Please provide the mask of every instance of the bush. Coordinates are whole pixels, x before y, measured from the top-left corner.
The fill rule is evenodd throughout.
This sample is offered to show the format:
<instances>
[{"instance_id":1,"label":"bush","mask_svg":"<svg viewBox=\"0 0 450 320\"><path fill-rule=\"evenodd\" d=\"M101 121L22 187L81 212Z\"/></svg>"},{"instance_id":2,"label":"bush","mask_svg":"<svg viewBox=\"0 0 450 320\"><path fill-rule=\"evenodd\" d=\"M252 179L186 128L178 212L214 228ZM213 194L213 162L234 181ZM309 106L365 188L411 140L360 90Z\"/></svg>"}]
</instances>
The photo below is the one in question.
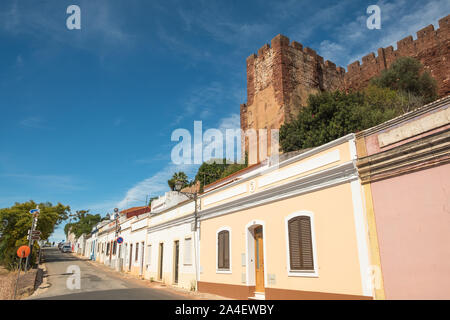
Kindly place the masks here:
<instances>
[{"instance_id":1,"label":"bush","mask_svg":"<svg viewBox=\"0 0 450 320\"><path fill-rule=\"evenodd\" d=\"M409 57L403 57L398 59L378 77L372 79L368 88L361 92L323 92L309 96L307 106L301 109L296 120L281 126L280 131L280 144L282 151L287 152L318 146L348 134L366 129L379 124L437 99L437 86L435 81L428 72L423 72L423 66L416 60Z\"/></svg>"},{"instance_id":2,"label":"bush","mask_svg":"<svg viewBox=\"0 0 450 320\"><path fill-rule=\"evenodd\" d=\"M301 109L296 120L281 126L280 131L280 145L284 153L285 152L293 151L318 146L348 134L366 129L393 118L403 113L405 108L411 105L410 101L404 96L388 88L380 88L371 86L362 92L345 93L340 91L330 92L323 92L309 96L307 106Z\"/></svg>"},{"instance_id":3,"label":"bush","mask_svg":"<svg viewBox=\"0 0 450 320\"><path fill-rule=\"evenodd\" d=\"M420 62L410 57L400 57L387 69L382 71L381 75L371 80L372 84L378 87L392 89L409 96L415 96L421 99L424 104L434 101L437 97L437 85L435 80L431 76L429 72L423 70L423 67Z\"/></svg>"}]
</instances>

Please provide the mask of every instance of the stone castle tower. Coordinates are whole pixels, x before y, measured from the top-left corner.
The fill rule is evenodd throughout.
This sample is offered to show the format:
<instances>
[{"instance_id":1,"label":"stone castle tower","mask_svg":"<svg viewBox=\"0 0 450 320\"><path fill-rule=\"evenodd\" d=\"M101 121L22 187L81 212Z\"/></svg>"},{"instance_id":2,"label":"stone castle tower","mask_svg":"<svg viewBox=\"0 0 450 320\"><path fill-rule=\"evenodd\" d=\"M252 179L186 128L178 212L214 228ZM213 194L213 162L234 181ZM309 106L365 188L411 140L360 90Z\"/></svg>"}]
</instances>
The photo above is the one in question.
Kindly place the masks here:
<instances>
[{"instance_id":1,"label":"stone castle tower","mask_svg":"<svg viewBox=\"0 0 450 320\"><path fill-rule=\"evenodd\" d=\"M347 68L347 73L343 67L338 67L331 61L326 61L313 50L295 41L291 42L286 36L278 35L272 39L270 45L266 44L258 50L257 54L250 55L247 59L247 103L241 105L240 110L241 129L245 131L249 129L279 129L282 124L295 118L301 107L305 105L309 94L321 91L346 90L360 90L367 86L371 78L380 74L382 70L386 69L399 57L407 56L412 57L420 61L438 83L438 93L440 97L450 94L450 15L439 20L439 27L436 31L432 24L418 31L416 40L409 36L397 42L396 51L392 46L378 49L378 57L373 52L362 58L362 64L358 61L351 63ZM243 136L241 140L242 154L249 150L249 141ZM267 141L270 149L270 133Z\"/></svg>"}]
</instances>

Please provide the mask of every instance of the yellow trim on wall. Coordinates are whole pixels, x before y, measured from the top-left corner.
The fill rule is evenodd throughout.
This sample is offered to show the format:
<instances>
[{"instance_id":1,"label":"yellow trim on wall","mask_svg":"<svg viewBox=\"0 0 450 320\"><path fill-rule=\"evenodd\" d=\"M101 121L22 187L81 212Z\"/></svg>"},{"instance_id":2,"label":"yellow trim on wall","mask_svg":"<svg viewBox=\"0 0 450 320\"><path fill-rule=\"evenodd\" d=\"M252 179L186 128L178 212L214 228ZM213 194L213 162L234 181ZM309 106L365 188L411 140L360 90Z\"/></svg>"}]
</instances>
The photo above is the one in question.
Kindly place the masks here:
<instances>
[{"instance_id":1,"label":"yellow trim on wall","mask_svg":"<svg viewBox=\"0 0 450 320\"><path fill-rule=\"evenodd\" d=\"M385 300L385 294L383 276L379 247L377 234L375 214L374 212L372 195L371 190L371 184L370 183L362 185L364 194L366 209L368 228L369 245L370 245L369 251L370 251L371 264L376 267L381 271L380 273L379 286L374 288L375 298L377 300ZM365 143L365 138L363 137L356 140L356 145L358 158L364 157L367 155L367 151Z\"/></svg>"},{"instance_id":2,"label":"yellow trim on wall","mask_svg":"<svg viewBox=\"0 0 450 320\"><path fill-rule=\"evenodd\" d=\"M368 233L370 246L371 264L379 268L381 272L380 277L380 284L378 288L375 288L375 299L380 300L384 300L385 298L384 285L380 254L379 249L377 233L375 216L374 212L372 199L371 188L370 184L365 184L367 185L363 185L363 189L365 198L367 211Z\"/></svg>"}]
</instances>

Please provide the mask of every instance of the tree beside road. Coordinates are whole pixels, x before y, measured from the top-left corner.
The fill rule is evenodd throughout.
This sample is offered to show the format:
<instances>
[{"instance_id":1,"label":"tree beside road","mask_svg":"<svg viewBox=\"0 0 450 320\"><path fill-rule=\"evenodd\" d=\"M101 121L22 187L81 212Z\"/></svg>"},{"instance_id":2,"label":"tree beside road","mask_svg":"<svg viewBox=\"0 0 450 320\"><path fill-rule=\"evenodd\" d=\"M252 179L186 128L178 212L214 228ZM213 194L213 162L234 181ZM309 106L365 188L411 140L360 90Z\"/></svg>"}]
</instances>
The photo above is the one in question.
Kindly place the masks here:
<instances>
[{"instance_id":1,"label":"tree beside road","mask_svg":"<svg viewBox=\"0 0 450 320\"><path fill-rule=\"evenodd\" d=\"M68 218L70 211L70 207L59 203L56 206L49 202L42 203L38 204L32 200L22 203L15 203L12 207L0 209L0 264L11 270L17 268L18 258L16 252L18 247L28 244L28 230L30 230L32 225L33 217L30 213L30 210L35 209L39 204L39 218L37 222L36 230L40 230L40 238L44 240L48 239L53 232L56 226ZM35 261L37 249L36 245L31 255L30 261Z\"/></svg>"}]
</instances>

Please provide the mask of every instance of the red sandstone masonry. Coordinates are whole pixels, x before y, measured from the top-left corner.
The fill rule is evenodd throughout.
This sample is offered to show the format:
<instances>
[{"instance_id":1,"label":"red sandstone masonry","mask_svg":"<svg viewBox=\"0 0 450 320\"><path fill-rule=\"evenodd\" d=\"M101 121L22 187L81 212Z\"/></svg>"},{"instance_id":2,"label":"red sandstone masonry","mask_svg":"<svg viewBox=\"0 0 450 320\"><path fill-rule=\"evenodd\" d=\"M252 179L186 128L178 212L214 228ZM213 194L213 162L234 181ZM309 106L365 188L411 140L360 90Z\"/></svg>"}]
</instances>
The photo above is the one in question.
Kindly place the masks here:
<instances>
[{"instance_id":1,"label":"red sandstone masonry","mask_svg":"<svg viewBox=\"0 0 450 320\"><path fill-rule=\"evenodd\" d=\"M376 58L373 52L362 58L362 64L358 61L351 63L345 76L345 90L359 90L367 86L371 78L380 74L382 70L388 68L397 58L406 56L415 58L420 61L436 80L438 84L438 93L440 97L448 95L450 91L450 15L439 20L439 29L435 30L432 24L418 31L416 40L409 36L397 42L397 50L394 50L392 46L378 49L378 55Z\"/></svg>"},{"instance_id":2,"label":"red sandstone masonry","mask_svg":"<svg viewBox=\"0 0 450 320\"><path fill-rule=\"evenodd\" d=\"M306 105L307 95L320 91L347 90L360 90L367 86L371 78L378 75L392 64L398 57L409 56L419 60L437 81L438 85L438 93L440 97L450 94L450 15L439 20L439 28L436 30L430 25L418 31L416 40L409 36L397 42L396 51L392 46L377 49L377 55L370 53L362 58L362 63L356 61L348 65L347 73L343 67L338 67L331 61L326 61L312 49L304 46L296 41L290 42L289 38L280 34L273 38L270 45L266 44L260 48L256 54L250 55L247 59L247 104L241 105L241 129L279 128L284 122L292 120L302 106ZM257 109L254 105L255 98L258 94L269 86L273 87L277 110L272 109L273 114L266 114L264 123L255 121L257 117L256 113L268 112L264 109ZM248 151L248 146L246 142L243 146Z\"/></svg>"},{"instance_id":3,"label":"red sandstone masonry","mask_svg":"<svg viewBox=\"0 0 450 320\"><path fill-rule=\"evenodd\" d=\"M272 39L270 46L266 44L260 48L256 54L250 55L247 59L247 104L241 106L240 112L241 116L241 128L244 132L247 129L278 129L281 124L294 118L302 105L306 103L307 96L311 93L326 90L334 90L344 87L344 68L337 68L333 62L326 61L311 48L304 48L302 44L295 42L290 43L290 39L282 35L278 35ZM276 103L276 107L271 106L271 113L257 120L256 114L261 114L262 110L256 108L254 101L255 97L269 86L273 88L273 99ZM245 143L245 150L248 150L248 143Z\"/></svg>"},{"instance_id":4,"label":"red sandstone masonry","mask_svg":"<svg viewBox=\"0 0 450 320\"><path fill-rule=\"evenodd\" d=\"M282 35L278 35L272 39L270 47L267 43L258 50L258 55L254 54L250 55L247 59L247 106L253 105L254 95L266 88L270 84L274 85L276 100L281 105L289 102L292 91L299 85L308 86L315 89L328 90L336 89L343 85L343 75L346 71L340 67L336 68L335 64L329 61L324 62L323 57L319 56L314 50L294 41L291 44L289 38ZM310 77L316 79L308 79L303 73L308 73Z\"/></svg>"},{"instance_id":5,"label":"red sandstone masonry","mask_svg":"<svg viewBox=\"0 0 450 320\"><path fill-rule=\"evenodd\" d=\"M289 38L279 34L271 40L271 45L266 44L259 49L257 55L253 54L247 58L247 105L253 105L254 94L266 88L268 84L273 84L277 100L281 105L289 101L289 95L297 85L315 87L322 90L345 89L363 89L371 78L380 74L382 70L387 69L398 57L410 56L419 60L438 82L440 96L447 96L450 92L450 31L450 14L448 16L439 20L439 29L435 31L432 24L418 31L416 40L409 36L397 42L397 51L392 46L377 49L378 57L373 52L362 58L362 64L358 61L349 64L347 73L342 67L338 67L332 62L323 60L313 49L306 47L296 41L290 42ZM315 71L310 73L312 79L304 78L299 80L294 77L306 71ZM265 63L263 74L257 73L255 67ZM298 68L299 61L305 63L303 70ZM257 77L265 78L262 84L258 82ZM341 78L344 73L344 83Z\"/></svg>"}]
</instances>

